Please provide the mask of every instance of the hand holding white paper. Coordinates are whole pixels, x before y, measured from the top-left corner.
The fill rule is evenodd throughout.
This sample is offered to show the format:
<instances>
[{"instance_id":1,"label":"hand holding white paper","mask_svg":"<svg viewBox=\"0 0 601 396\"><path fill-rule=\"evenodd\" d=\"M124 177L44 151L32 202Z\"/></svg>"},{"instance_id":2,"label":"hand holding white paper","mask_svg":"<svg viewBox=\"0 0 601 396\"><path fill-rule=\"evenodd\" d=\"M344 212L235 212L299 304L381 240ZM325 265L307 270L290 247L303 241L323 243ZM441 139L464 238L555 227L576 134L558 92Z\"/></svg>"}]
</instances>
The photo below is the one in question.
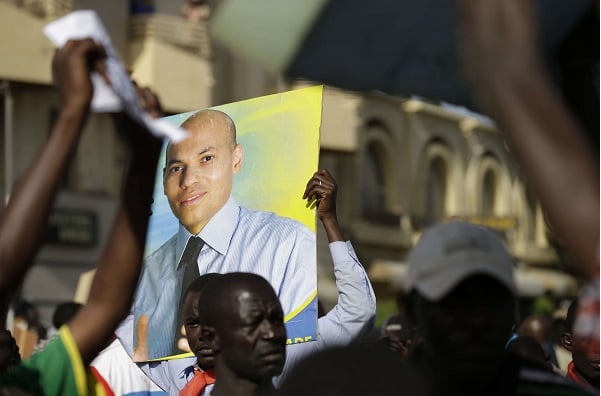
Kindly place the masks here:
<instances>
[{"instance_id":1,"label":"hand holding white paper","mask_svg":"<svg viewBox=\"0 0 601 396\"><path fill-rule=\"evenodd\" d=\"M107 55L106 68L111 85L109 87L96 72L92 72L92 80L94 87L94 95L91 106L93 111L100 112L118 111L122 109L131 117L146 126L155 136L168 138L173 143L179 142L187 136L187 132L181 129L151 117L138 105L135 89L128 74L122 64L101 21L95 11L89 10L79 10L71 13L47 25L44 29L44 34L60 49L69 39L81 39L90 38L103 46Z\"/></svg>"}]
</instances>

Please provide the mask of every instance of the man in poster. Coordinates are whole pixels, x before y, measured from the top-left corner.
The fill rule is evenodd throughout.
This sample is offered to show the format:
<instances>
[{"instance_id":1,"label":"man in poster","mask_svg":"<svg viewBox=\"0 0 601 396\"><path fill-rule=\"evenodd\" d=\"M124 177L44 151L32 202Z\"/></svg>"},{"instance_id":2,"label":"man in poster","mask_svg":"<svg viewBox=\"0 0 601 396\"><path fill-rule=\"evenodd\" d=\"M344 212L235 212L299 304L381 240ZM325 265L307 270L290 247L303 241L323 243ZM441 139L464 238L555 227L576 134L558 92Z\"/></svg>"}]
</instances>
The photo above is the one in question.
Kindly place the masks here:
<instances>
[{"instance_id":1,"label":"man in poster","mask_svg":"<svg viewBox=\"0 0 601 396\"><path fill-rule=\"evenodd\" d=\"M148 329L147 335L138 333L138 341L133 350L134 361L142 361L182 353L175 344L180 337L177 313L182 287L187 282L182 257L191 237L197 236L202 240L200 250L196 255L197 273L242 271L256 273L268 279L277 292L285 311L287 320L304 315L312 320L294 321L288 324L289 342L309 341L315 338L316 298L315 294L316 268L315 233L297 221L268 212L252 211L237 204L232 195L233 176L241 170L244 155L242 146L237 143L234 122L225 113L214 110L203 110L191 116L182 126L191 136L181 143L169 145L166 152L166 162L163 171L163 187L171 209L179 222L179 231L146 259L144 272L139 284L134 305L135 327L138 331Z\"/></svg>"}]
</instances>

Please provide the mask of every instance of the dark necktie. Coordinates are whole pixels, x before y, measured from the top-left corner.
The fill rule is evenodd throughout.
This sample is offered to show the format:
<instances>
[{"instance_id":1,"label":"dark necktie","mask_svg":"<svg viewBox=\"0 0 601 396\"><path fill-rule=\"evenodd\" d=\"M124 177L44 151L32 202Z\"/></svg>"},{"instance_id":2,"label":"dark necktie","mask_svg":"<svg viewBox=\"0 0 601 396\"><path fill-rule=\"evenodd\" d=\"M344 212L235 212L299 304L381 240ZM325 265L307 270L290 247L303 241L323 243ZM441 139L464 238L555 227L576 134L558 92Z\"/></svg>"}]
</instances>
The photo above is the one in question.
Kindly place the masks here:
<instances>
[{"instance_id":1,"label":"dark necktie","mask_svg":"<svg viewBox=\"0 0 601 396\"><path fill-rule=\"evenodd\" d=\"M184 293L191 283L200 276L198 268L197 259L204 242L201 238L195 236L191 236L188 241L181 258L178 267L183 274L179 301L177 309L178 314L177 316L175 340L175 349L177 352L177 341L181 336L180 330L183 323L183 313L182 309Z\"/></svg>"}]
</instances>

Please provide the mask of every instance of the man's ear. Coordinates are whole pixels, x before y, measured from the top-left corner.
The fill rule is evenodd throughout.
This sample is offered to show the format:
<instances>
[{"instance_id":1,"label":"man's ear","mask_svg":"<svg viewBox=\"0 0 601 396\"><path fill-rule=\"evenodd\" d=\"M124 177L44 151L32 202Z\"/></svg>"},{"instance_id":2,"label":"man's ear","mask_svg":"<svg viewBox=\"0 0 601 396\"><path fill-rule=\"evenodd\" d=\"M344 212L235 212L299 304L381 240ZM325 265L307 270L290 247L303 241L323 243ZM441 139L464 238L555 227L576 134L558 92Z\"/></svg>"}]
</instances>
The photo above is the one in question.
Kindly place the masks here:
<instances>
[{"instance_id":1,"label":"man's ear","mask_svg":"<svg viewBox=\"0 0 601 396\"><path fill-rule=\"evenodd\" d=\"M165 184L167 172L168 159L169 151L171 144L172 143L168 143L166 148L165 151L165 157L166 157L164 166L162 169L162 176L163 190L163 194L166 195L166 188Z\"/></svg>"},{"instance_id":2,"label":"man's ear","mask_svg":"<svg viewBox=\"0 0 601 396\"><path fill-rule=\"evenodd\" d=\"M244 152L243 146L239 145L241 144L236 144L236 145L233 150L232 155L232 164L233 174L237 173L241 170L243 162Z\"/></svg>"},{"instance_id":3,"label":"man's ear","mask_svg":"<svg viewBox=\"0 0 601 396\"><path fill-rule=\"evenodd\" d=\"M572 352L572 334L570 333L564 332L566 333L562 333L561 338L561 343L564 348L571 352Z\"/></svg>"},{"instance_id":4,"label":"man's ear","mask_svg":"<svg viewBox=\"0 0 601 396\"><path fill-rule=\"evenodd\" d=\"M220 351L220 339L214 327L206 325L202 325L201 334L203 339L208 343L215 354Z\"/></svg>"},{"instance_id":5,"label":"man's ear","mask_svg":"<svg viewBox=\"0 0 601 396\"><path fill-rule=\"evenodd\" d=\"M163 194L166 195L166 190L165 179L167 169L165 166L162 171L162 178L163 190Z\"/></svg>"}]
</instances>

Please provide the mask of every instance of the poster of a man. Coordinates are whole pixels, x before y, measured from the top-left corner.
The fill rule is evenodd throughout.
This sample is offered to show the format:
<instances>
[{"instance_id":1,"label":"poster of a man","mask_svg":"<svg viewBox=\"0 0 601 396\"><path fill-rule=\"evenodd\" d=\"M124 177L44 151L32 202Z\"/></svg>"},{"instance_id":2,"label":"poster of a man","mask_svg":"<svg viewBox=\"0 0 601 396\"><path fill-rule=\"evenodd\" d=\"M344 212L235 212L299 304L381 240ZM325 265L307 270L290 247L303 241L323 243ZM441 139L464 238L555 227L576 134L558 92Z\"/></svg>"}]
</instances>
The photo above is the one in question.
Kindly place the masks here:
<instances>
[{"instance_id":1,"label":"poster of a man","mask_svg":"<svg viewBox=\"0 0 601 396\"><path fill-rule=\"evenodd\" d=\"M133 314L117 333L125 347L131 349L135 362L163 358L184 353L178 347L178 340L182 337L179 308L182 290L196 277L207 272L251 272L266 278L275 289L284 309L289 343L310 341L316 338L316 262L314 213L302 199L306 182L317 168L321 111L322 86L263 97L170 117L166 120L186 130L190 137L177 144L169 144L160 160L144 266L133 308ZM195 251L190 251L195 240Z\"/></svg>"}]
</instances>

